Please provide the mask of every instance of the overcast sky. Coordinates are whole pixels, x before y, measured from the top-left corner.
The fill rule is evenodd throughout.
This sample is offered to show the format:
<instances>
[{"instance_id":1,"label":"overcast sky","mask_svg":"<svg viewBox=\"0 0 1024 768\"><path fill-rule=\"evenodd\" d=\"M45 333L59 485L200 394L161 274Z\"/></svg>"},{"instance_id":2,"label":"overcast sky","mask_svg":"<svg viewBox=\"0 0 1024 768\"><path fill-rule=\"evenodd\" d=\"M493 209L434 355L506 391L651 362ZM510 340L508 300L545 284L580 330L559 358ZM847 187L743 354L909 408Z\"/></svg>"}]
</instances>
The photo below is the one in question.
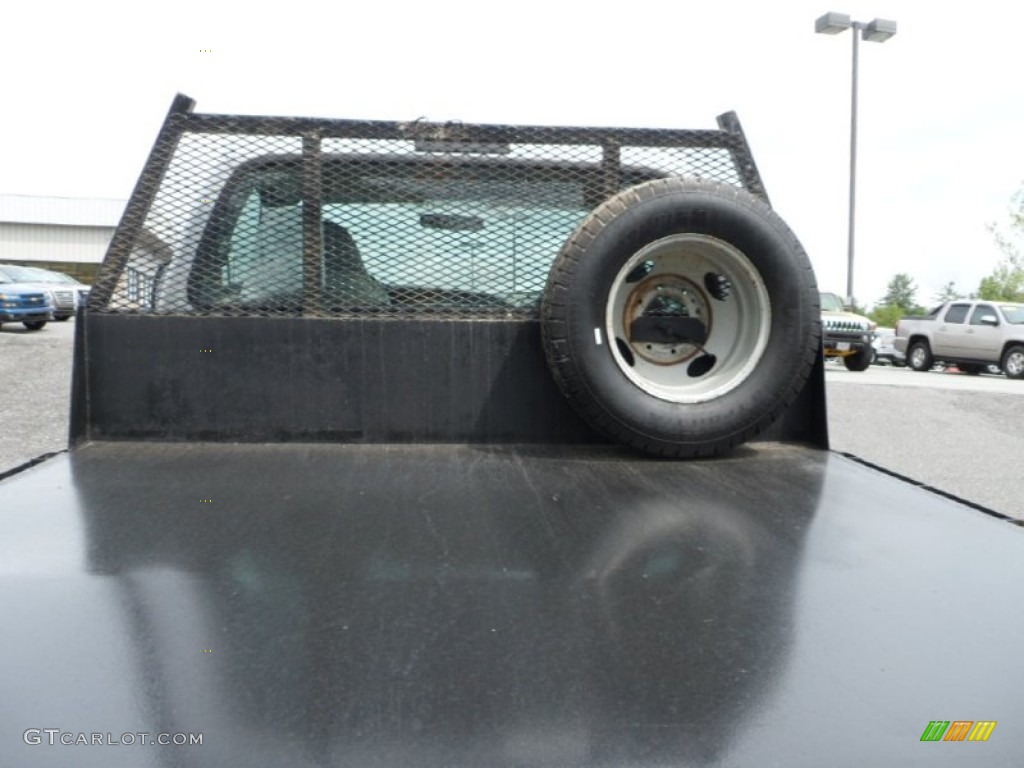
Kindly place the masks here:
<instances>
[{"instance_id":1,"label":"overcast sky","mask_svg":"<svg viewBox=\"0 0 1024 768\"><path fill-rule=\"evenodd\" d=\"M909 272L919 284L918 300L926 305L948 280L969 293L1002 257L985 225L1006 222L1011 197L1024 181L1024 105L1021 70L1024 4L978 0L953 11L928 0L843 0L833 7L818 0L724 0L610 3L556 0L335 3L194 2L124 5L108 1L37 3L6 7L0 61L6 88L0 135L0 194L127 198L173 96L179 91L196 99L199 112L478 122L712 128L717 113L737 111L775 207L794 229L811 256L822 289L845 293L852 35L815 35L814 19L830 10L861 20L895 19L899 34L885 43L861 42L855 294L862 305L878 301L893 273Z\"/></svg>"}]
</instances>

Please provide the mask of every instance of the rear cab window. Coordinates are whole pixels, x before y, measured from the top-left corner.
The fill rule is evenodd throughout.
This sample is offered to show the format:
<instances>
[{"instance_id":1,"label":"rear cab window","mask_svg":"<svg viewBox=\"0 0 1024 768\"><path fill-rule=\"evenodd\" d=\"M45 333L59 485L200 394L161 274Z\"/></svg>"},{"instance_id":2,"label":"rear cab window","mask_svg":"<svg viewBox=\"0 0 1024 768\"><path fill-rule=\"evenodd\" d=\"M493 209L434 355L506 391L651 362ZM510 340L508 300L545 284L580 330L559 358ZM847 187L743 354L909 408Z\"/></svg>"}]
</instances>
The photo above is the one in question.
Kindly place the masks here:
<instances>
[{"instance_id":1,"label":"rear cab window","mask_svg":"<svg viewBox=\"0 0 1024 768\"><path fill-rule=\"evenodd\" d=\"M546 162L501 160L325 156L319 220L322 248L314 275L323 305L331 311L400 314L404 312L522 313L535 311L555 255L589 210L605 197L594 185L593 168ZM198 249L189 282L189 300L199 308L269 311L301 308L310 281L303 243L308 222L304 218L301 164L296 157L266 158L241 166L227 184ZM625 170L621 186L636 184L659 174Z\"/></svg>"}]
</instances>

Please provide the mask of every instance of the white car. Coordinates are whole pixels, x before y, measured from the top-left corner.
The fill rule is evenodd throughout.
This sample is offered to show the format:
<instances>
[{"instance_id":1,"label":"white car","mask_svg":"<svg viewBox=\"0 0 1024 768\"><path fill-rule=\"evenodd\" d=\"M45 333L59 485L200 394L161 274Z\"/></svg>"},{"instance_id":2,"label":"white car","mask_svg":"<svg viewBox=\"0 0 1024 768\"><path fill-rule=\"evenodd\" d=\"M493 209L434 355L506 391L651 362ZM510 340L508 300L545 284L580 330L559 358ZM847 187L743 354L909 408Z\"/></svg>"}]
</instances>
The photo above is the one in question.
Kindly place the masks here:
<instances>
[{"instance_id":1,"label":"white car","mask_svg":"<svg viewBox=\"0 0 1024 768\"><path fill-rule=\"evenodd\" d=\"M906 362L905 355L894 348L895 328L877 328L872 343L874 351L872 363L881 365L888 364L895 366L904 366Z\"/></svg>"}]
</instances>

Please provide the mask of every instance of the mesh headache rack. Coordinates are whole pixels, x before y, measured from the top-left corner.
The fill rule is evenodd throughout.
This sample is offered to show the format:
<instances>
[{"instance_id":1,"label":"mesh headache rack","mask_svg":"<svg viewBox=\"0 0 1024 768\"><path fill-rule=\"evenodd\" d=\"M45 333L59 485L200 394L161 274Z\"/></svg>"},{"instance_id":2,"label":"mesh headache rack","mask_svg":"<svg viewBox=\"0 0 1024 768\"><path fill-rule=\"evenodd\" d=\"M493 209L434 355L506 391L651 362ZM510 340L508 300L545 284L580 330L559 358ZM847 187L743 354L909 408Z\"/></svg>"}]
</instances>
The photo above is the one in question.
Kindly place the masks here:
<instances>
[{"instance_id":1,"label":"mesh headache rack","mask_svg":"<svg viewBox=\"0 0 1024 768\"><path fill-rule=\"evenodd\" d=\"M195 114L193 100L177 96L115 234L89 300L90 313L244 316L534 318L553 259L587 213L616 191L650 179L673 175L735 184L765 199L764 189L735 113L720 115L717 130L666 130L384 122Z\"/></svg>"}]
</instances>

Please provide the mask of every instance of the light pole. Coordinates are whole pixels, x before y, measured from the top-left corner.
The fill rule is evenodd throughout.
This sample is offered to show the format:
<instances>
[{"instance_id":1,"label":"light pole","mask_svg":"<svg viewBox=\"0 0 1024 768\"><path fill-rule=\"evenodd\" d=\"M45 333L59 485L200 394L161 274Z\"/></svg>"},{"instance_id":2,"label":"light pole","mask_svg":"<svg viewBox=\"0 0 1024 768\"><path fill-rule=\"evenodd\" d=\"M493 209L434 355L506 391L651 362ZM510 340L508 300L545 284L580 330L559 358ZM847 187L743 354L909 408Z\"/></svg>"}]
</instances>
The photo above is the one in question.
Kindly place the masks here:
<instances>
[{"instance_id":1,"label":"light pole","mask_svg":"<svg viewBox=\"0 0 1024 768\"><path fill-rule=\"evenodd\" d=\"M852 305L854 300L853 278L854 272L856 176L858 76L858 45L859 37L873 42L883 42L896 34L897 26L895 21L876 18L869 22L852 21L849 15L829 12L818 18L815 23L815 33L838 34L852 27L852 71L851 104L849 199L847 295L847 302Z\"/></svg>"}]
</instances>

